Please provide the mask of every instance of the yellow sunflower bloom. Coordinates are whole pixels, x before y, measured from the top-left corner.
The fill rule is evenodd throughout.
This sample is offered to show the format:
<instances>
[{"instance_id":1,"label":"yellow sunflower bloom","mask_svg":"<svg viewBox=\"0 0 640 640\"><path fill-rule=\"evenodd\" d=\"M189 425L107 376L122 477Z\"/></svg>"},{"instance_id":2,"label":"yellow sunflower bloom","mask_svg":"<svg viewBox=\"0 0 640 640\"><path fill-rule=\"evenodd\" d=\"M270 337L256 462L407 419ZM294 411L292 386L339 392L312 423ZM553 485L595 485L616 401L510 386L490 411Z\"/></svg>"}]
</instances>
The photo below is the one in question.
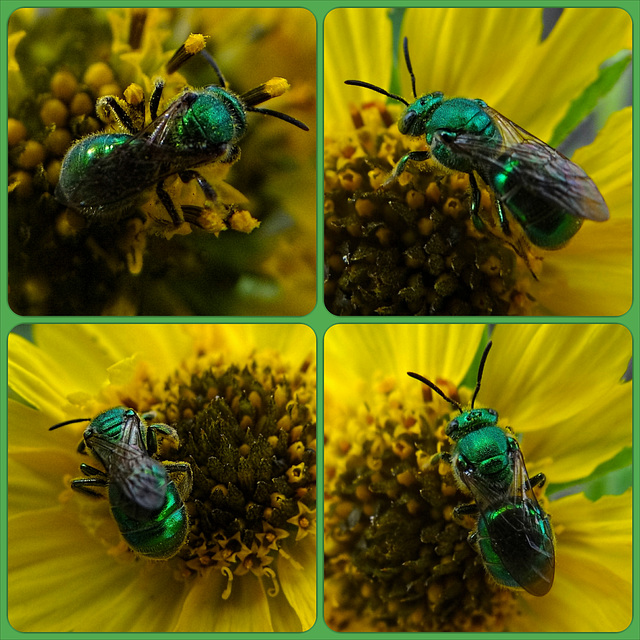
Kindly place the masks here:
<instances>
[{"instance_id":1,"label":"yellow sunflower bloom","mask_svg":"<svg viewBox=\"0 0 640 640\"><path fill-rule=\"evenodd\" d=\"M548 187L554 186L553 171L534 171L549 164L535 158L523 168L511 163L506 172L517 182L496 201L495 188L484 184L507 160L488 160L487 148L471 147L477 136L455 143L433 136L430 148L424 134L400 135L397 123L403 108L417 97L440 91L448 98L482 99L496 115L489 116L504 137L508 126L514 138L500 147L505 158L533 136L571 154L567 137L593 108L597 100L628 67L631 57L631 17L618 8L565 9L549 33L543 33L543 9L405 9L336 9L326 17L325 34L325 302L335 315L621 315L631 305L631 186L631 107L616 107L593 141L574 152L571 159L586 172L608 206L609 220L599 223L584 218L602 219L606 212L585 196L575 215L557 207L572 231L551 242L547 251L531 230L540 218L528 196L517 216L508 206L523 186L528 194L539 194L546 213L558 199ZM394 45L392 19L398 23L400 44L407 37L415 80L413 89L402 45ZM587 179L559 178L574 189L574 203L594 187ZM386 98L370 88L345 84L346 80L364 81L388 93ZM435 160L435 147L449 154L447 168ZM419 154L404 164L398 162L409 153ZM440 105L432 115L418 115L425 120L436 118ZM548 148L533 142L542 157ZM514 129L508 120L527 131Z\"/></svg>"},{"instance_id":2,"label":"yellow sunflower bloom","mask_svg":"<svg viewBox=\"0 0 640 640\"><path fill-rule=\"evenodd\" d=\"M68 9L48 11L15 11L9 19L9 272L11 309L23 315L305 315L315 305L315 216L308 214L315 209L315 18L304 9L238 11L245 28L233 31L234 9ZM206 131L222 132L203 149L200 138L188 135L176 97L188 86L200 89L221 83L216 71L198 54L203 48L216 59L229 91L243 100L247 124L224 124L225 113L208 110ZM89 135L104 132L126 137L108 139L129 153L110 166L108 152L102 160L100 178L91 181L86 155L104 150L100 144L81 153ZM157 79L165 80L154 120L152 107ZM132 158L142 148L153 152L141 169ZM264 115L269 111L284 114L288 121ZM93 188L76 191L84 179ZM247 97L247 92L261 86L266 88ZM225 108L236 119L231 101ZM300 63L288 78L294 59ZM277 60L284 50L288 60Z\"/></svg>"},{"instance_id":3,"label":"yellow sunflower bloom","mask_svg":"<svg viewBox=\"0 0 640 640\"><path fill-rule=\"evenodd\" d=\"M509 426L519 440L530 479L543 472L547 483L535 492L540 505L549 516L555 539L555 581L544 597L497 585L467 537L476 526L477 517L452 512L459 505L474 502L456 483L446 453L452 449L444 427L460 413L454 405L406 374L410 371L423 375L465 410L470 404L479 365L474 359L486 338L486 327L478 325L347 325L332 326L325 338L325 621L337 631L434 631L615 632L627 628L632 614L632 537L631 490L625 482L620 495L603 495L594 501L584 496L582 483L594 470L631 444L632 383L624 380L631 355L631 335L620 325L499 325L492 331L492 348L486 360L475 407L496 409L500 426ZM518 584L527 587L526 571Z\"/></svg>"},{"instance_id":4,"label":"yellow sunflower bloom","mask_svg":"<svg viewBox=\"0 0 640 640\"><path fill-rule=\"evenodd\" d=\"M315 534L315 335L303 325L86 325L34 325L32 341L11 333L9 341L9 510L8 619L20 632L124 632L305 631L315 620L316 567ZM157 460L191 466L193 486L185 501L189 532L183 545L171 559L154 561L142 557L122 539L107 500L72 491L69 482L89 467L81 487L94 486L90 478L103 478L95 458L80 455L76 449L88 422L77 422L122 405L147 416L148 424L168 423L178 435L158 438ZM110 463L108 480L120 486L123 462ZM49 427L69 420L77 420L49 433ZM87 587L83 598L71 585Z\"/></svg>"}]
</instances>

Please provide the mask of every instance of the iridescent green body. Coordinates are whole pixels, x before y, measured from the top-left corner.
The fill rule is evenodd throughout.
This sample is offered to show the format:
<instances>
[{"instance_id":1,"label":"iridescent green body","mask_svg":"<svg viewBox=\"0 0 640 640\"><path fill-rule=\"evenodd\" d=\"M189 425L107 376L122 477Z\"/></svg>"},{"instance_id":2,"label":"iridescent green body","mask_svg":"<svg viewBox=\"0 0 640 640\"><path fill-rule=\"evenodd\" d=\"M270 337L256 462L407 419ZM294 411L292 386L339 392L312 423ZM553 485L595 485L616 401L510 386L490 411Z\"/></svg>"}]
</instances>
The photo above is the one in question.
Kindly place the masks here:
<instances>
[{"instance_id":1,"label":"iridescent green body","mask_svg":"<svg viewBox=\"0 0 640 640\"><path fill-rule=\"evenodd\" d=\"M170 102L166 110L158 116L158 109L165 83L157 80L150 102L151 123L141 129L136 127L126 111L112 95L99 100L102 109L111 113L125 133L102 133L83 138L70 147L63 161L55 196L59 202L98 222L112 222L130 212L148 195L148 190L154 187L158 198L176 225L184 221L163 185L165 179L177 175L185 184L195 179L208 201L215 202L218 196L210 183L194 169L207 164L218 163L230 164L239 158L240 150L238 144L247 131L247 111L275 116L304 130L309 130L305 124L285 114L255 106L277 95L265 84L239 96L227 89L215 62L208 57L223 86L211 85L198 90L186 89Z\"/></svg>"},{"instance_id":2,"label":"iridescent green body","mask_svg":"<svg viewBox=\"0 0 640 640\"><path fill-rule=\"evenodd\" d=\"M401 134L414 137L424 137L430 150L408 152L397 164L389 181L397 179L409 161L422 162L432 157L447 170L463 172L469 175L471 194L470 214L474 224L481 232L487 229L479 214L481 197L476 175L493 191L500 226L505 236L511 236L511 231L505 209L509 211L532 244L545 249L560 249L576 234L585 219L603 221L609 218L607 205L593 182L581 168L559 152L517 125L479 99L455 98L446 99L441 91L417 97L406 37L404 44L405 61L410 74L415 101L411 104L403 98L374 85L351 79L346 84L365 87L405 104L406 108L398 120L398 128Z\"/></svg>"},{"instance_id":3,"label":"iridescent green body","mask_svg":"<svg viewBox=\"0 0 640 640\"><path fill-rule=\"evenodd\" d=\"M477 529L472 536L472 543L476 544L485 566L497 583L510 588L523 588L532 595L541 596L547 594L553 584L554 538L548 517L536 501L525 499L517 504L509 503L482 511L478 520Z\"/></svg>"},{"instance_id":4,"label":"iridescent green body","mask_svg":"<svg viewBox=\"0 0 640 640\"><path fill-rule=\"evenodd\" d=\"M173 481L167 482L166 473L161 471L158 467L154 467L152 473L160 488L164 486L164 501L160 510L156 513L151 513L141 519L137 519L128 515L127 499L118 485L111 483L109 487L109 496L111 511L123 537L132 549L140 555L155 559L166 559L172 557L183 545L188 533L188 518L184 501Z\"/></svg>"},{"instance_id":5,"label":"iridescent green body","mask_svg":"<svg viewBox=\"0 0 640 640\"><path fill-rule=\"evenodd\" d=\"M555 569L555 542L548 516L540 506L532 488L543 485L546 479L543 473L529 478L518 441L510 429L498 426L498 413L491 408L473 409L480 385L484 364L491 346L489 342L481 360L476 388L469 410L463 410L459 403L449 398L434 384L418 374L408 374L426 384L459 410L461 414L447 424L445 433L454 443L452 451L438 456L450 464L459 486L473 497L475 503L457 506L453 513L458 517L465 515L477 515L477 527L469 536L469 541L478 551L488 572L498 584L510 588L522 588L533 595L544 596L553 584Z\"/></svg>"},{"instance_id":6,"label":"iridescent green body","mask_svg":"<svg viewBox=\"0 0 640 640\"><path fill-rule=\"evenodd\" d=\"M140 555L154 559L167 559L175 555L184 544L188 531L188 518L184 502L191 492L192 474L190 465L185 462L161 462L151 457L157 453L157 433L161 434L178 447L177 434L173 428L163 424L147 425L144 418L131 409L118 407L104 411L91 421L77 450L84 453L87 448L104 467L104 471L83 463L79 466L85 477L72 480L71 487L88 495L101 496L94 488L106 487L112 514L122 535L133 551ZM55 425L52 429L86 419L79 419Z\"/></svg>"}]
</instances>

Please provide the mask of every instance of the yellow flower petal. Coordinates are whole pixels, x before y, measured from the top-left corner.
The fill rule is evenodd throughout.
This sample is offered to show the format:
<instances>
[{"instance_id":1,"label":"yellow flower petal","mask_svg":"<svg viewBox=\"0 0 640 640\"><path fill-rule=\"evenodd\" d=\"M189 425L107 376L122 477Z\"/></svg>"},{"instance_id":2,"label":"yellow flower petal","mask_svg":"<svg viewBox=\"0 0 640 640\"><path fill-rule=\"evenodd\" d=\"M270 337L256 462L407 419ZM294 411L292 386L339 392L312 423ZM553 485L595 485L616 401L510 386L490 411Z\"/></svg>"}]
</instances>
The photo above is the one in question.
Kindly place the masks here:
<instances>
[{"instance_id":1,"label":"yellow flower petal","mask_svg":"<svg viewBox=\"0 0 640 640\"><path fill-rule=\"evenodd\" d=\"M616 386L627 368L631 353L631 337L628 330L620 325L499 325L493 334L494 346L485 368L485 381L478 399L487 406L500 406L513 422L515 430L525 432L557 426L580 411L589 397L602 402L610 390Z\"/></svg>"},{"instance_id":2,"label":"yellow flower petal","mask_svg":"<svg viewBox=\"0 0 640 640\"><path fill-rule=\"evenodd\" d=\"M561 522L562 530L558 533L556 585L544 599L527 598L520 617L512 630L518 631L589 632L618 632L626 628L631 621L632 607L632 565L631 506L632 492L629 490L621 496L605 496L593 503L580 494L549 503L553 522Z\"/></svg>"},{"instance_id":3,"label":"yellow flower petal","mask_svg":"<svg viewBox=\"0 0 640 640\"><path fill-rule=\"evenodd\" d=\"M631 106L613 114L593 143L577 151L572 158L592 177L603 195L610 211L610 220L600 223L586 221L579 233L561 252L549 252L545 257L545 279L536 285L535 294L543 306L560 315L622 315L630 308L632 297L632 174L631 169L632 155Z\"/></svg>"},{"instance_id":4,"label":"yellow flower petal","mask_svg":"<svg viewBox=\"0 0 640 640\"><path fill-rule=\"evenodd\" d=\"M428 378L445 377L459 383L464 376L475 354L484 329L484 325L431 325L427 327L416 325L377 324L373 325L335 325L328 330L325 337L325 387L338 397L348 401L358 397L357 387L358 381L366 381L370 384L375 378L395 377L397 381L408 382L407 371L414 371Z\"/></svg>"},{"instance_id":5,"label":"yellow flower petal","mask_svg":"<svg viewBox=\"0 0 640 640\"><path fill-rule=\"evenodd\" d=\"M16 629L23 631L40 631L47 632L95 629L109 630L109 622L112 618L113 592L132 582L137 572L133 564L121 565L108 561L108 557L82 525L70 518L69 510L59 506L41 510L37 513L41 522L46 522L46 540L37 538L32 514L28 512L10 517L8 531L9 556L8 565L9 620ZM94 590L92 607L88 607L86 602L72 585L87 585L87 568L90 568L91 585ZM101 597L110 600L100 607ZM83 620L88 620L90 624L85 626Z\"/></svg>"},{"instance_id":6,"label":"yellow flower petal","mask_svg":"<svg viewBox=\"0 0 640 640\"><path fill-rule=\"evenodd\" d=\"M69 488L69 480L80 475L77 445L86 423L79 423L49 434L48 428L57 420L92 417L92 411L78 415L80 408L96 407L96 411L119 403L156 409L163 400L166 406L182 397L190 402L188 387L197 376L209 373L207 367L219 368L233 380L235 366L260 368L266 387L229 401L230 423L236 410L246 419L242 426L250 425L253 410L268 411L261 403L268 401L270 380L279 380L274 399L279 432L261 446L278 448L281 461L306 473L305 485L294 483L286 501L302 499L310 510L315 496L315 476L294 454L299 448L308 465L314 464L315 435L311 429L315 422L314 376L316 335L305 325L142 325L53 325L34 330L35 344L12 335L10 378L11 390L24 389L40 410L9 400L10 537L11 619L20 630L57 631L213 631L220 630L301 631L303 622L308 626L309 610L291 604L288 596L305 598L307 608L315 608L315 535L295 540L296 525L286 521L294 505L287 505L284 521L271 545L250 547L258 560L242 575L224 570L237 559L212 552L203 560L206 542L189 556L158 563L135 558L122 539L107 500L80 495ZM91 602L101 610L98 615L71 589L58 598L61 580L98 589ZM42 604L31 593L44 583L33 575L43 567L49 572ZM283 576L274 571L280 550L285 561ZM84 369L88 384L78 375L65 376L66 370ZM285 468L279 490L286 493L290 483ZM38 554L24 546L33 545L34 535L38 537ZM77 544L88 550L86 555L74 553ZM272 530L268 525L262 538L268 541ZM56 607L63 606L66 615L56 615ZM215 396L216 407L222 407L222 396ZM74 566L60 570L59 562ZM247 369L239 377L252 378ZM188 388L184 396L179 395L182 386ZM290 385L297 397L284 389ZM26 604L37 602L37 611ZM288 436L294 444L287 451Z\"/></svg>"},{"instance_id":7,"label":"yellow flower petal","mask_svg":"<svg viewBox=\"0 0 640 640\"><path fill-rule=\"evenodd\" d=\"M408 9L403 20L401 36L407 36L417 84L417 95L441 90L449 97L484 98L494 109L521 73L524 61L528 61L538 41L542 25L542 10L525 8L509 9L467 8L461 9ZM408 98L412 94L404 64L404 57L401 53L399 58L404 96ZM500 71L491 66L500 64Z\"/></svg>"},{"instance_id":8,"label":"yellow flower petal","mask_svg":"<svg viewBox=\"0 0 640 640\"><path fill-rule=\"evenodd\" d=\"M537 54L518 77L520 92L515 91L503 104L510 114L513 103L513 114L511 118L543 140L547 140L572 100L578 97L586 87L595 80L601 63L628 45L632 25L631 18L626 11L616 8L566 8L548 37L540 46ZM543 96L543 110L535 100L530 100L528 96Z\"/></svg>"},{"instance_id":9,"label":"yellow flower petal","mask_svg":"<svg viewBox=\"0 0 640 640\"><path fill-rule=\"evenodd\" d=\"M348 108L348 103L358 104L362 102L371 102L373 93L369 90L349 86L347 91L343 81L351 79L362 80L388 89L391 73L392 31L387 9L366 9L342 8L331 11L325 19L325 68L328 72L325 76L325 132L334 131L336 127L342 128L349 127L350 120ZM380 101L386 100L380 95Z\"/></svg>"},{"instance_id":10,"label":"yellow flower petal","mask_svg":"<svg viewBox=\"0 0 640 640\"><path fill-rule=\"evenodd\" d=\"M281 579L281 587L289 602L300 618L301 630L306 631L312 626L316 618L316 572L297 568L292 562L285 558L279 556L277 572ZM296 558L298 565L307 568L314 565L316 560L315 545L315 535L306 544L296 546Z\"/></svg>"},{"instance_id":11,"label":"yellow flower petal","mask_svg":"<svg viewBox=\"0 0 640 640\"><path fill-rule=\"evenodd\" d=\"M187 632L229 632L238 630L239 625L245 632L267 632L273 630L270 619L268 598L261 580L250 573L239 579L234 579L230 597L224 601L224 615L220 615L216 603L221 601L221 595L226 585L225 579L216 571L210 571L192 585L182 606L182 612L173 630Z\"/></svg>"}]
</instances>

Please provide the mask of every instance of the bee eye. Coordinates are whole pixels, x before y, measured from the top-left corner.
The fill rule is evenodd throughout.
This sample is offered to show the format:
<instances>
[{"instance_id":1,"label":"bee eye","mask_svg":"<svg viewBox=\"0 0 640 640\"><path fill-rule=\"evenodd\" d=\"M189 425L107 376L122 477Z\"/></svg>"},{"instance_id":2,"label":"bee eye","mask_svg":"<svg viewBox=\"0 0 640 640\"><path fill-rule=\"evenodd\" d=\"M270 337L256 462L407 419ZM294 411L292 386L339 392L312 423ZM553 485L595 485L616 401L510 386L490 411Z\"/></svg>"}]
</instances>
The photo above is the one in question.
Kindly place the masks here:
<instances>
[{"instance_id":1,"label":"bee eye","mask_svg":"<svg viewBox=\"0 0 640 640\"><path fill-rule=\"evenodd\" d=\"M403 134L411 134L413 128L416 124L418 117L415 111L411 110L407 110L401 118L398 124L399 131Z\"/></svg>"},{"instance_id":2,"label":"bee eye","mask_svg":"<svg viewBox=\"0 0 640 640\"><path fill-rule=\"evenodd\" d=\"M454 435L457 431L459 427L459 424L458 419L453 419L447 426L445 430L446 435L450 438L455 439Z\"/></svg>"}]
</instances>

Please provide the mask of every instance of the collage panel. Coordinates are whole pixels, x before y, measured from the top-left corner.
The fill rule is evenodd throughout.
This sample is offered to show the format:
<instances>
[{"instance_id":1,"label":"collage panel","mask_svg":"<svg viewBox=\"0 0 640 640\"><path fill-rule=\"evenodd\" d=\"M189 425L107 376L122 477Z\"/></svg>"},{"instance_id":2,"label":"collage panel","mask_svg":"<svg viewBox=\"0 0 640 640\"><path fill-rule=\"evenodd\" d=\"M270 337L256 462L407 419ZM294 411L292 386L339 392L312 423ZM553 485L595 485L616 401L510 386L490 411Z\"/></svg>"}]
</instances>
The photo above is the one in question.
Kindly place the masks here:
<instances>
[{"instance_id":1,"label":"collage panel","mask_svg":"<svg viewBox=\"0 0 640 640\"><path fill-rule=\"evenodd\" d=\"M302 316L314 309L316 298L316 18L304 8L69 8L18 9L9 16L8 136L9 148L9 306L21 316L176 315Z\"/></svg>"},{"instance_id":2,"label":"collage panel","mask_svg":"<svg viewBox=\"0 0 640 640\"><path fill-rule=\"evenodd\" d=\"M632 430L631 333L625 326L613 324L468 325L336 324L325 335L324 492L324 619L331 630L345 632L467 631L472 632L620 632L630 624L632 613L632 495L631 456Z\"/></svg>"},{"instance_id":3,"label":"collage panel","mask_svg":"<svg viewBox=\"0 0 640 640\"><path fill-rule=\"evenodd\" d=\"M22 325L9 335L8 470L8 620L18 632L302 632L313 626L316 616L316 336L308 326L295 324L252 325L37 324Z\"/></svg>"},{"instance_id":4,"label":"collage panel","mask_svg":"<svg viewBox=\"0 0 640 640\"><path fill-rule=\"evenodd\" d=\"M560 639L567 633L615 634L621 640L640 638L632 587L638 572L638 460L632 444L640 415L632 393L638 358L637 223L634 237L632 143L639 73L631 58L640 17L637 0L582 7L483 7L345 6L323 0L243 6L50 6L51 0L2 0L0 14L7 36L7 117L5 226L0 238L0 347L8 359L0 379L6 490L2 488L6 598L0 600L0 639L17 640L26 633L113 640L170 633L178 638L332 640L344 637L426 638L450 633Z\"/></svg>"},{"instance_id":5,"label":"collage panel","mask_svg":"<svg viewBox=\"0 0 640 640\"><path fill-rule=\"evenodd\" d=\"M343 8L331 10L324 23L325 225L325 305L335 316L619 316L630 309L632 281L632 200L631 17L624 9L610 7L545 10L538 8Z\"/></svg>"}]
</instances>

